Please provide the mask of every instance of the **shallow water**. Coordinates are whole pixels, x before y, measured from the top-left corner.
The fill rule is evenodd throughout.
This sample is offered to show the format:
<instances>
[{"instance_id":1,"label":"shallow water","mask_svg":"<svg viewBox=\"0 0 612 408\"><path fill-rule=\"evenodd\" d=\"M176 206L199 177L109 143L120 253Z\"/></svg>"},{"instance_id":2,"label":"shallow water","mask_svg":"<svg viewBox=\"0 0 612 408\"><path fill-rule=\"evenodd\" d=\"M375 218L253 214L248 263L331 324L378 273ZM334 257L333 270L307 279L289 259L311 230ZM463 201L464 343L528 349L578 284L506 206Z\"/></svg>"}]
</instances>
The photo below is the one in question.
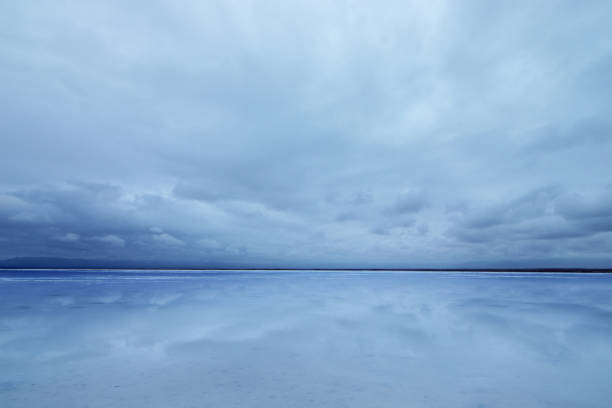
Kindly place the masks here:
<instances>
[{"instance_id":1,"label":"shallow water","mask_svg":"<svg viewBox=\"0 0 612 408\"><path fill-rule=\"evenodd\" d=\"M0 271L0 407L475 407L612 407L612 275L499 273L383 272L276 272Z\"/></svg>"}]
</instances>

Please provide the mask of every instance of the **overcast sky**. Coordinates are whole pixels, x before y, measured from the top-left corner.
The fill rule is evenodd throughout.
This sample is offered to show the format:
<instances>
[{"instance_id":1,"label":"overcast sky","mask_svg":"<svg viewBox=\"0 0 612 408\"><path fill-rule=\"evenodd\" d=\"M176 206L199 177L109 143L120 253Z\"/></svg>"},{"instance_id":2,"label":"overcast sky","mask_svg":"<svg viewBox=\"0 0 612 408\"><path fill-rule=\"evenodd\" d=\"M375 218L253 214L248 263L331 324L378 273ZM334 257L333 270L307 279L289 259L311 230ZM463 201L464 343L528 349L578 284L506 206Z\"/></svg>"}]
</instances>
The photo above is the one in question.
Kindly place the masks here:
<instances>
[{"instance_id":1,"label":"overcast sky","mask_svg":"<svg viewBox=\"0 0 612 408\"><path fill-rule=\"evenodd\" d=\"M347 1L325 2L299 1L97 1L2 1L0 13L0 258L23 256L245 262L283 265L324 264L428 265L481 264L612 265L612 3L605 1L508 1Z\"/></svg>"}]
</instances>

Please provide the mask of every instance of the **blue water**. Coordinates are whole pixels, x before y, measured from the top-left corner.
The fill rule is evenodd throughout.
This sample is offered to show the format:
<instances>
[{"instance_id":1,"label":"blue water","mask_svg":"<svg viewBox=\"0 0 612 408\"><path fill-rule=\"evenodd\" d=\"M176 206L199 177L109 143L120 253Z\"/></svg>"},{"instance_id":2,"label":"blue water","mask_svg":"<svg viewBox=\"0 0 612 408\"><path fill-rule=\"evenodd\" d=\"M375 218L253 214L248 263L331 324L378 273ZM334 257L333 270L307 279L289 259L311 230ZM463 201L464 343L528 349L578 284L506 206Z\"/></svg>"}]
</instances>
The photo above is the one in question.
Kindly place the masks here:
<instances>
[{"instance_id":1,"label":"blue water","mask_svg":"<svg viewBox=\"0 0 612 408\"><path fill-rule=\"evenodd\" d=\"M0 271L0 407L491 407L612 407L612 275L430 272L333 272L147 271Z\"/></svg>"}]
</instances>

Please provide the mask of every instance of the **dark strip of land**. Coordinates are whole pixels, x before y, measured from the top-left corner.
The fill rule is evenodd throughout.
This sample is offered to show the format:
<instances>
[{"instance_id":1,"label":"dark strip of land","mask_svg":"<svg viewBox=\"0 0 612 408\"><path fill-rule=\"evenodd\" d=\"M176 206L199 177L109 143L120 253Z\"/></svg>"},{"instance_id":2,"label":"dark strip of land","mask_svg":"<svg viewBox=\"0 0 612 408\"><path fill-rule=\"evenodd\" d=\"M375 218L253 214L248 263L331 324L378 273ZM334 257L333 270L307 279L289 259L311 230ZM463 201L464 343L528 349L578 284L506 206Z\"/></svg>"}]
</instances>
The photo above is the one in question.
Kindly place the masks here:
<instances>
[{"instance_id":1,"label":"dark strip of land","mask_svg":"<svg viewBox=\"0 0 612 408\"><path fill-rule=\"evenodd\" d=\"M82 259L32 257L25 257L0 260L0 270L123 270L184 271L221 271L225 270L244 271L408 271L439 272L443 271L458 272L535 272L576 273L612 273L612 267L584 267L579 266L573 267L510 266L506 267L498 265L491 267L480 265L474 267L467 265L444 267L439 266L431 267L419 265L399 267L380 267L368 265L361 267L357 267L337 265L320 265L280 266L260 263L251 265L246 262L229 262L225 263L209 262L188 262L120 260Z\"/></svg>"},{"instance_id":2,"label":"dark strip of land","mask_svg":"<svg viewBox=\"0 0 612 408\"><path fill-rule=\"evenodd\" d=\"M25 271L30 270L81 271L124 271L128 270L143 271L306 271L339 271L386 272L461 272L522 272L531 273L535 272L544 273L612 273L612 269L600 268L226 268L196 268L192 267L180 268L135 267L63 267L59 268L43 267L0 267L0 271L19 270Z\"/></svg>"}]
</instances>

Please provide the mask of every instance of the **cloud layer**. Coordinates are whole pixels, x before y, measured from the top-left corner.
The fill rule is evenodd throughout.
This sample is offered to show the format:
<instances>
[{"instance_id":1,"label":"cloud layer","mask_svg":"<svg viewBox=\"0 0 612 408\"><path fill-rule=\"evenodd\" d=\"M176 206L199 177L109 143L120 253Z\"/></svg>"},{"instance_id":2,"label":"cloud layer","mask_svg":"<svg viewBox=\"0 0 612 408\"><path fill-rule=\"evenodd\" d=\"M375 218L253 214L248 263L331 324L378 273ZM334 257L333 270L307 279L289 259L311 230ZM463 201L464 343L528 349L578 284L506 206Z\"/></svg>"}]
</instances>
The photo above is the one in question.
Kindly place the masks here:
<instances>
[{"instance_id":1,"label":"cloud layer","mask_svg":"<svg viewBox=\"0 0 612 408\"><path fill-rule=\"evenodd\" d=\"M2 79L0 134L0 257L43 256L137 259L242 260L250 263L420 265L486 262L609 265L612 246L612 184L609 159L612 155L612 123L609 118L612 61L608 2L493 5L478 1L460 5L447 1L370 3L357 0L326 5L292 1L277 5L254 2L167 2L83 4L24 1L0 6L0 73Z\"/></svg>"}]
</instances>

